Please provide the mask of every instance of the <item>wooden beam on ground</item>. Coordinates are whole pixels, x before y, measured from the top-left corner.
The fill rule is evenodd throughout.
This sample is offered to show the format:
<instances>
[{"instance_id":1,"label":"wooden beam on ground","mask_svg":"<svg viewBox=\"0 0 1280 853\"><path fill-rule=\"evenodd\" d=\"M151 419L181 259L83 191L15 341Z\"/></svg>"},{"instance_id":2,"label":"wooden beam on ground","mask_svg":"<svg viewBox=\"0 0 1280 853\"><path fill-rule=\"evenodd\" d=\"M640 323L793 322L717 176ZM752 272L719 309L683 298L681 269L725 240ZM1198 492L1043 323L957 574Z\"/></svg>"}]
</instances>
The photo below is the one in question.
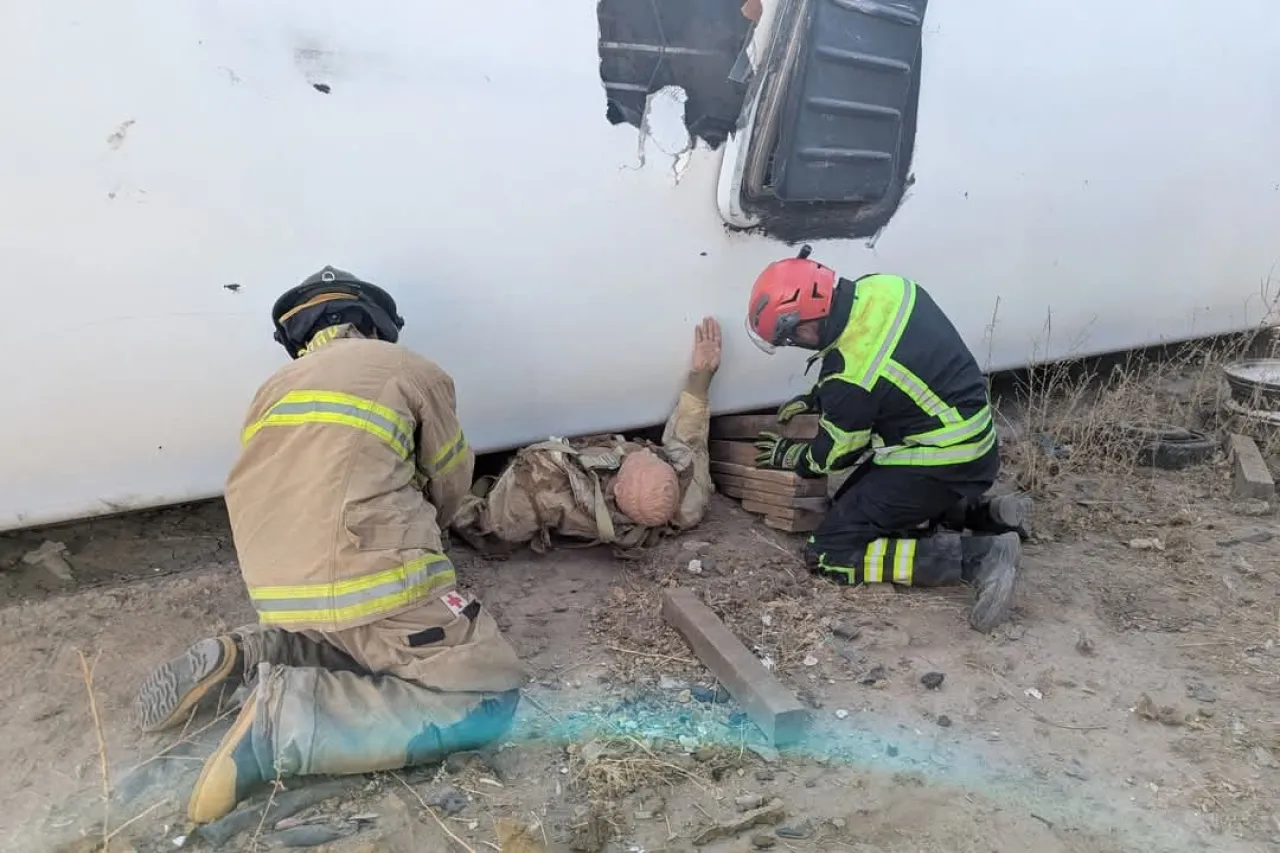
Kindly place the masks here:
<instances>
[{"instance_id":1,"label":"wooden beam on ground","mask_svg":"<svg viewBox=\"0 0 1280 853\"><path fill-rule=\"evenodd\" d=\"M681 634L697 656L743 708L772 744L785 745L798 741L805 735L811 720L810 712L737 638L719 618L688 588L677 587L663 593L662 617Z\"/></svg>"},{"instance_id":2,"label":"wooden beam on ground","mask_svg":"<svg viewBox=\"0 0 1280 853\"><path fill-rule=\"evenodd\" d=\"M1227 441L1228 454L1233 464L1233 492L1235 497L1241 499L1250 499L1273 500L1275 496L1275 485L1271 472L1256 443L1252 438L1237 434L1230 434Z\"/></svg>"},{"instance_id":3,"label":"wooden beam on ground","mask_svg":"<svg viewBox=\"0 0 1280 853\"><path fill-rule=\"evenodd\" d=\"M765 488L776 493L776 488L782 488L798 496L821 496L827 494L827 483L826 478L803 479L792 472L757 468L753 466L712 460L709 465L712 475L726 475L751 481L755 488Z\"/></svg>"},{"instance_id":4,"label":"wooden beam on ground","mask_svg":"<svg viewBox=\"0 0 1280 853\"><path fill-rule=\"evenodd\" d=\"M786 424L777 423L776 414L751 415L730 415L714 417L710 422L710 434L713 439L744 440L754 440L761 431L773 431L785 437L804 439L811 439L817 436L818 428L818 415L799 415Z\"/></svg>"}]
</instances>

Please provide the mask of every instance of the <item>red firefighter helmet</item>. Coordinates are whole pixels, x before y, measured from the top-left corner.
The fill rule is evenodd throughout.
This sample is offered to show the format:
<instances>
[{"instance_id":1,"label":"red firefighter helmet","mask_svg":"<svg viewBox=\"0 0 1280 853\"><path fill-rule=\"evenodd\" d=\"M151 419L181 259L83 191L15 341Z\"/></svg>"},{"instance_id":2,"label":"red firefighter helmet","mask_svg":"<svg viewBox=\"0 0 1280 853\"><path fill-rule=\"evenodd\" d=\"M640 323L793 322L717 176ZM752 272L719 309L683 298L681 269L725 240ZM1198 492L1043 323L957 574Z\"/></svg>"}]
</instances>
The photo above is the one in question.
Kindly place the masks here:
<instances>
[{"instance_id":1,"label":"red firefighter helmet","mask_svg":"<svg viewBox=\"0 0 1280 853\"><path fill-rule=\"evenodd\" d=\"M752 289L746 321L746 327L750 338L764 353L773 354L778 346L796 345L795 334L800 323L825 318L830 312L837 278L835 271L809 259L811 247L804 244L797 257L773 262L766 267L757 279Z\"/></svg>"}]
</instances>

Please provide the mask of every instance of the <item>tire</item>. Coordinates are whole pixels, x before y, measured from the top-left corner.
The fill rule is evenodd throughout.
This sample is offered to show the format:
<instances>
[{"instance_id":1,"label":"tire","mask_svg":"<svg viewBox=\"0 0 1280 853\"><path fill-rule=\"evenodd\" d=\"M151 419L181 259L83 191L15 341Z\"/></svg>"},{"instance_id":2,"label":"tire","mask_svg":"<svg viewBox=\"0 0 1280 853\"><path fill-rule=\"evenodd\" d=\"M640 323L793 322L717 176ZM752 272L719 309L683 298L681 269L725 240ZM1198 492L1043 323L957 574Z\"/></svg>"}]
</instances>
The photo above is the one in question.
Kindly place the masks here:
<instances>
[{"instance_id":1,"label":"tire","mask_svg":"<svg viewBox=\"0 0 1280 853\"><path fill-rule=\"evenodd\" d=\"M1217 451L1218 443L1213 436L1202 431L1167 425L1145 425L1129 423L1121 426L1123 434L1135 440L1137 463L1166 470L1176 470L1209 461Z\"/></svg>"}]
</instances>

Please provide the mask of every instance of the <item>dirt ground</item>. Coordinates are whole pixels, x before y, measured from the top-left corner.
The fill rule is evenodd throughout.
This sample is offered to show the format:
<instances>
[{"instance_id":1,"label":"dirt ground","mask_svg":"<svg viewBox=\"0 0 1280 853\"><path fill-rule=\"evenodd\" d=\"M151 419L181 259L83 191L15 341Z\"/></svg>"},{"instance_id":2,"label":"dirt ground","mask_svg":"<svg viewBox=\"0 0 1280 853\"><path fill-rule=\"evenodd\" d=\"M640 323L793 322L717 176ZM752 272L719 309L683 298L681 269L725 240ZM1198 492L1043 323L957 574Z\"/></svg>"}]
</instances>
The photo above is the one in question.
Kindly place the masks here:
<instances>
[{"instance_id":1,"label":"dirt ground","mask_svg":"<svg viewBox=\"0 0 1280 853\"><path fill-rule=\"evenodd\" d=\"M1112 471L1036 460L1032 419L1004 431L1010 477L1033 471L1039 504L1034 538L1026 545L1015 618L989 637L966 627L969 590L846 588L807 574L796 555L802 540L773 532L719 495L704 526L632 562L596 548L486 562L456 546L464 586L489 606L535 674L510 735L499 749L435 766L328 782L292 780L278 798L326 783L336 796L282 820L253 818L222 849L314 842L334 853L406 853L433 850L732 851L1212 851L1280 851L1280 579L1273 506L1230 498L1230 467L1223 458L1178 471ZM100 850L106 821L110 851L212 850L184 824L185 798L200 764L230 720L199 719L180 735L144 736L128 720L133 691L150 668L197 639L254 619L237 571L223 508L217 502L0 537L0 767L0 848L13 851ZM815 712L815 735L798 749L772 752L658 613L661 589L692 586ZM68 582L19 559L46 538L66 543L75 578ZM776 798L781 817L718 839L698 838L708 827ZM926 672L945 676L936 690L921 682Z\"/></svg>"}]
</instances>

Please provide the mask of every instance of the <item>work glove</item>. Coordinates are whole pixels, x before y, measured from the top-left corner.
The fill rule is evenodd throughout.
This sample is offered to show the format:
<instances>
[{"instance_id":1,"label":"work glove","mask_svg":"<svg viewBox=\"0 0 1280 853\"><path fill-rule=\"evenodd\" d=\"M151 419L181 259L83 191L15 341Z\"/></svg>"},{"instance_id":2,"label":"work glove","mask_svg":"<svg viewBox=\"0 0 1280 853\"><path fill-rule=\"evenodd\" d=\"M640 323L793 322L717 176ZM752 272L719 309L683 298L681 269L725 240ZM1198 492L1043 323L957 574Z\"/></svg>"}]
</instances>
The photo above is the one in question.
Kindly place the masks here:
<instances>
[{"instance_id":1,"label":"work glove","mask_svg":"<svg viewBox=\"0 0 1280 853\"><path fill-rule=\"evenodd\" d=\"M777 411L776 416L777 423L786 424L799 415L813 413L818 410L816 397L812 390L792 398L781 405Z\"/></svg>"},{"instance_id":2,"label":"work glove","mask_svg":"<svg viewBox=\"0 0 1280 853\"><path fill-rule=\"evenodd\" d=\"M801 460L810 442L806 440L787 438L771 431L764 431L759 433L754 443L758 451L755 459L757 467L767 469L794 471L798 468Z\"/></svg>"}]
</instances>

